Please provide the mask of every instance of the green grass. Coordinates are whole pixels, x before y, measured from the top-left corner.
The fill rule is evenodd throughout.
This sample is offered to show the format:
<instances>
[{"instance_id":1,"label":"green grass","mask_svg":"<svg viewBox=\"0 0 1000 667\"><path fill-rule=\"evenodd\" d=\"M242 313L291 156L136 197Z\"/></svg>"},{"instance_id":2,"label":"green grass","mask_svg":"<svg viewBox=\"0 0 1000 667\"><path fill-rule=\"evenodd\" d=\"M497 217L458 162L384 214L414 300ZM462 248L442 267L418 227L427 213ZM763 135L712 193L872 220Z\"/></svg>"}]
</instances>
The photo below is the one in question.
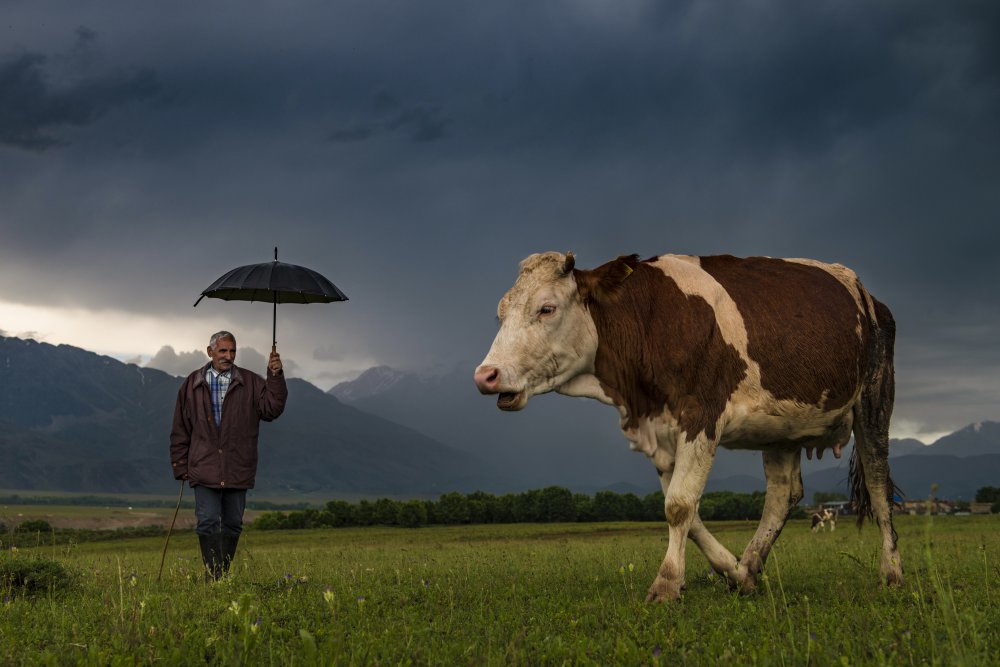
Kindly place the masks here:
<instances>
[{"instance_id":1,"label":"green grass","mask_svg":"<svg viewBox=\"0 0 1000 667\"><path fill-rule=\"evenodd\" d=\"M545 664L975 665L1000 664L1000 516L927 518L905 516L897 520L907 582L901 589L885 590L877 584L878 536L873 526L859 532L844 522L836 533L812 534L804 520L788 524L772 555L759 592L748 597L731 594L689 542L687 588L680 604L645 604L644 597L665 551L665 526L633 523L440 527L409 529L371 528L283 532L245 531L232 578L212 586L203 583L193 533L173 536L161 582L155 581L163 541L156 538L23 549L4 558L55 560L75 574L69 590L26 593L8 583L0 609L0 662L7 664L418 664ZM741 550L754 529L750 523L729 522L709 525L732 550Z\"/></svg>"}]
</instances>

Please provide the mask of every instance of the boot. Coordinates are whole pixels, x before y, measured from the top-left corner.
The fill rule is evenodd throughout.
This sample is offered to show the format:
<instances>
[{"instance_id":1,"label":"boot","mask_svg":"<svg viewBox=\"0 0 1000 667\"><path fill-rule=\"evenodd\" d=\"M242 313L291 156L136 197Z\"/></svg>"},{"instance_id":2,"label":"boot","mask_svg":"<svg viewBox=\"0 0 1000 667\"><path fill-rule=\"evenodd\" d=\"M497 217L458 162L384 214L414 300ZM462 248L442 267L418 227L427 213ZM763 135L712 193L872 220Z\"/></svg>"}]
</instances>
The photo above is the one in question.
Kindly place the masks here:
<instances>
[{"instance_id":1,"label":"boot","mask_svg":"<svg viewBox=\"0 0 1000 667\"><path fill-rule=\"evenodd\" d=\"M202 557L205 568L205 581L210 582L220 579L223 574L223 552L221 542L221 533L215 533L211 535L198 535Z\"/></svg>"},{"instance_id":2,"label":"boot","mask_svg":"<svg viewBox=\"0 0 1000 667\"><path fill-rule=\"evenodd\" d=\"M240 537L240 533L235 533L224 530L221 535L222 555L221 571L223 575L228 572L231 564L234 559Z\"/></svg>"}]
</instances>

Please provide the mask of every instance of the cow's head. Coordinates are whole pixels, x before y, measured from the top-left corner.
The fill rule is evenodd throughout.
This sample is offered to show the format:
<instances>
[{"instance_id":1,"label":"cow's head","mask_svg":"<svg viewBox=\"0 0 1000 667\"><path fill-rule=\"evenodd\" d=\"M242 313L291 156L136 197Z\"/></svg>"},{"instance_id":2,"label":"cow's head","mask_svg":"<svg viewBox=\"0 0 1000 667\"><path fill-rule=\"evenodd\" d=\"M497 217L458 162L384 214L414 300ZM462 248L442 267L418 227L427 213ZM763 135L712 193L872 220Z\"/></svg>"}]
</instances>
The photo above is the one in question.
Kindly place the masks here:
<instances>
[{"instance_id":1,"label":"cow's head","mask_svg":"<svg viewBox=\"0 0 1000 667\"><path fill-rule=\"evenodd\" d=\"M624 262L618 262L619 269L603 267L590 271L574 270L575 259L572 253L547 252L530 256L521 262L519 276L513 287L500 300L497 313L501 326L489 352L474 374L475 383L482 394L499 394L497 405L502 410L521 410L531 396L555 390L579 375L593 372L598 340L595 324L588 310L588 303L600 294L610 295L610 284L620 284L621 276L632 272L632 268Z\"/></svg>"}]
</instances>

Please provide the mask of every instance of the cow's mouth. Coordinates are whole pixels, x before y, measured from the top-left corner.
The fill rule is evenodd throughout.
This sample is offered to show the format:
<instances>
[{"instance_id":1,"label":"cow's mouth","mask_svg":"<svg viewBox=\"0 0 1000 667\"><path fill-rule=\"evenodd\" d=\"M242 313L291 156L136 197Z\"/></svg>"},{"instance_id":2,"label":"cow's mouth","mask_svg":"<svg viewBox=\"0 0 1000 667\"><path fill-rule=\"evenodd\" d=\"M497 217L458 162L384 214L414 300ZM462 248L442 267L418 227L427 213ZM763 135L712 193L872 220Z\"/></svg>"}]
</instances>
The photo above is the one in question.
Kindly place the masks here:
<instances>
[{"instance_id":1,"label":"cow's mouth","mask_svg":"<svg viewBox=\"0 0 1000 667\"><path fill-rule=\"evenodd\" d=\"M502 410L509 411L514 411L522 409L526 403L527 397L525 391L515 393L509 392L501 392L498 397L497 402L497 407Z\"/></svg>"}]
</instances>

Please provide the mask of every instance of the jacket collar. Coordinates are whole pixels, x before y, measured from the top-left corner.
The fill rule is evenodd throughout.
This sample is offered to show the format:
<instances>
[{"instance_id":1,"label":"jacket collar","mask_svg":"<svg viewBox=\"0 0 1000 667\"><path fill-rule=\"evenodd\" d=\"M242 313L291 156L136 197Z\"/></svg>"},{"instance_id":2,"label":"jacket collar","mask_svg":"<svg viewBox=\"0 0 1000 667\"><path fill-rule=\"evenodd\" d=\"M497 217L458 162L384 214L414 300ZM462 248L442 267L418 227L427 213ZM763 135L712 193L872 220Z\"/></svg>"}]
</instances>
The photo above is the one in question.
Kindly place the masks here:
<instances>
[{"instance_id":1,"label":"jacket collar","mask_svg":"<svg viewBox=\"0 0 1000 667\"><path fill-rule=\"evenodd\" d=\"M209 362L199 370L193 386L196 387L201 384L207 384L205 377L208 371L211 366L211 362ZM239 369L234 363L231 370L231 386L238 384L242 384L242 377Z\"/></svg>"}]
</instances>

